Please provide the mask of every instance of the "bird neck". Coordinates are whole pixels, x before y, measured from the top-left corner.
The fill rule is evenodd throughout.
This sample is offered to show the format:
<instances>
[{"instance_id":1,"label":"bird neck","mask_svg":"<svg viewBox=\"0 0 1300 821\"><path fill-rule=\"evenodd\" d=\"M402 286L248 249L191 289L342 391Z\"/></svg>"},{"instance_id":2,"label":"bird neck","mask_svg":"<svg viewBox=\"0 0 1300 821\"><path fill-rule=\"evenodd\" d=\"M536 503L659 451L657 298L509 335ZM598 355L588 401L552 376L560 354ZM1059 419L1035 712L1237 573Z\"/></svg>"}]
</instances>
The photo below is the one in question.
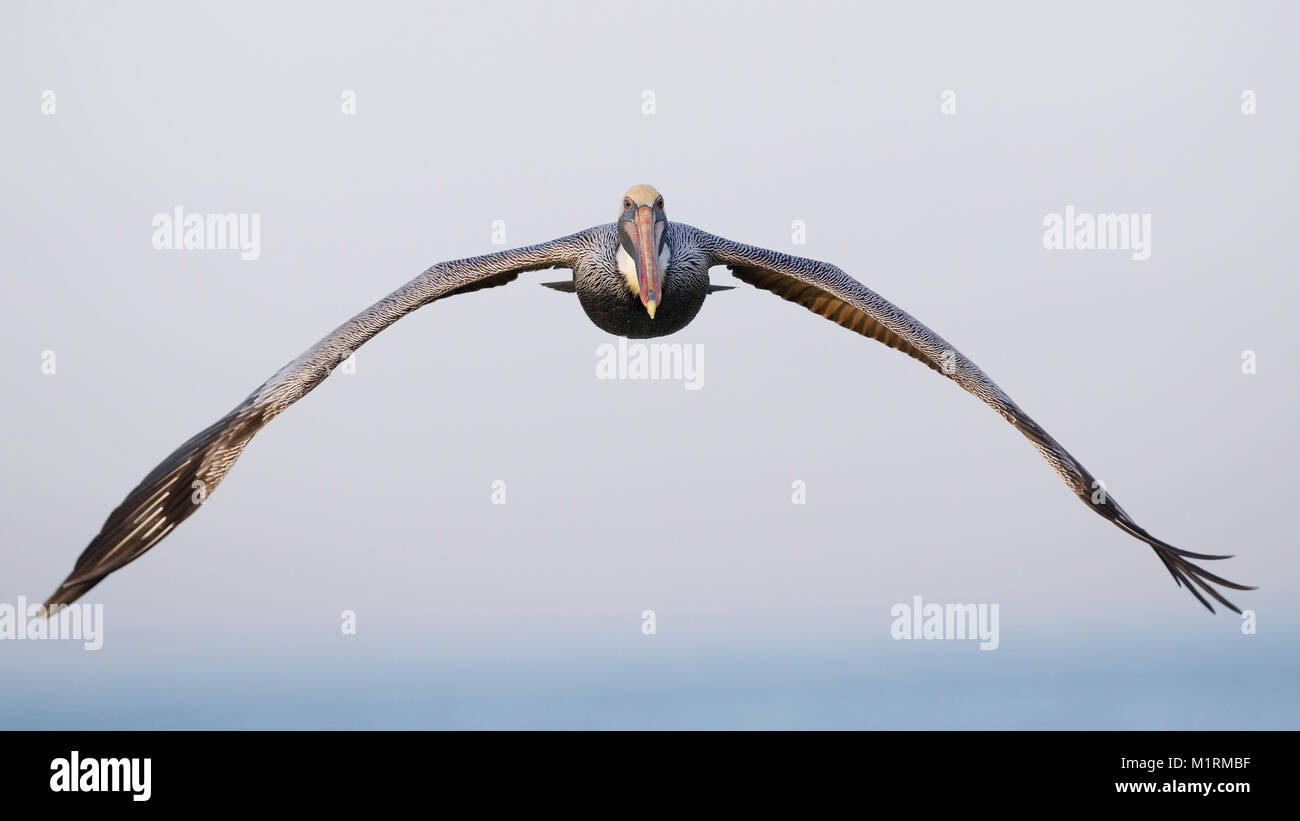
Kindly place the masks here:
<instances>
[{"instance_id":1,"label":"bird neck","mask_svg":"<svg viewBox=\"0 0 1300 821\"><path fill-rule=\"evenodd\" d=\"M639 296L639 281L635 261L619 244L617 252L617 265L630 291L635 295ZM671 259L671 247L666 241L659 254L658 263L661 278L666 279L666 277Z\"/></svg>"}]
</instances>

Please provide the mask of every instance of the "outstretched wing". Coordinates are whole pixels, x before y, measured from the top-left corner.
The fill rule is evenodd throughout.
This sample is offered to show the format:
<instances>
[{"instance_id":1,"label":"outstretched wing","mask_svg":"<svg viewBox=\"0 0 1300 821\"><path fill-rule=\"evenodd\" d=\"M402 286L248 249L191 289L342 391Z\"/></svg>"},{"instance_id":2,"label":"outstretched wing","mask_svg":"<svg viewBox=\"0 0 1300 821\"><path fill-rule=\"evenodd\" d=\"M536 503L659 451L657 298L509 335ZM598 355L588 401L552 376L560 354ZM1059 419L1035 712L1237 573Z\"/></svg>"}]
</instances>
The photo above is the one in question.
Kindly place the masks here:
<instances>
[{"instance_id":1,"label":"outstretched wing","mask_svg":"<svg viewBox=\"0 0 1300 821\"><path fill-rule=\"evenodd\" d=\"M254 433L323 381L337 365L368 340L405 315L430 302L453 295L506 284L523 272L553 268L572 268L608 226L601 226L550 242L509 251L435 265L400 288L343 324L271 377L229 413L179 447L150 473L111 514L98 534L79 557L71 574L47 600L45 608L71 603L102 580L108 574L139 557L194 512L223 479Z\"/></svg>"},{"instance_id":2,"label":"outstretched wing","mask_svg":"<svg viewBox=\"0 0 1300 821\"><path fill-rule=\"evenodd\" d=\"M737 243L696 229L698 242L713 265L726 265L740 280L772 292L856 332L879 341L928 365L986 403L1024 434L1053 469L1085 504L1121 529L1151 546L1180 586L1185 585L1207 609L1214 610L1201 591L1237 613L1238 608L1212 587L1211 583L1237 590L1256 589L1231 582L1192 563L1189 559L1216 560L1231 556L1193 553L1158 540L1137 524L1096 481L1092 475L970 360L919 321L831 264Z\"/></svg>"}]
</instances>

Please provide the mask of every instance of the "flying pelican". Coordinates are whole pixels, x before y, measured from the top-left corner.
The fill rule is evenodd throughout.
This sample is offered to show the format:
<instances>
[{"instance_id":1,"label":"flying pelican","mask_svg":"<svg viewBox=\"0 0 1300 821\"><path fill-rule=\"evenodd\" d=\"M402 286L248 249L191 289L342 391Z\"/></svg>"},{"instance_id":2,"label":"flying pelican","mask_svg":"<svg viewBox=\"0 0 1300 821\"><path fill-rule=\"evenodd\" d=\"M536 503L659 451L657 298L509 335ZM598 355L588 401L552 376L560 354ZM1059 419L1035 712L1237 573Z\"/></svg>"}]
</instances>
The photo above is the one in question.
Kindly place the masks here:
<instances>
[{"instance_id":1,"label":"flying pelican","mask_svg":"<svg viewBox=\"0 0 1300 821\"><path fill-rule=\"evenodd\" d=\"M1241 612L1210 584L1238 590L1255 589L1219 577L1189 561L1231 558L1190 552L1160 541L1137 524L1095 481L1093 476L970 360L920 322L833 265L734 242L666 218L663 196L651 186L638 184L621 197L618 220L537 245L435 265L334 330L263 383L229 413L185 442L150 472L109 517L44 608L71 603L116 570L143 555L190 515L222 481L255 433L322 382L338 364L374 336L410 312L439 299L513 282L521 273L552 268L570 269L573 278L543 285L575 294L592 323L608 333L633 338L661 337L676 332L692 321L710 293L728 288L710 285L709 268L724 265L741 281L769 291L922 362L982 400L1025 435L1066 485L1095 512L1152 548L1179 586L1185 586L1208 610L1215 610L1201 591L1232 610Z\"/></svg>"}]
</instances>

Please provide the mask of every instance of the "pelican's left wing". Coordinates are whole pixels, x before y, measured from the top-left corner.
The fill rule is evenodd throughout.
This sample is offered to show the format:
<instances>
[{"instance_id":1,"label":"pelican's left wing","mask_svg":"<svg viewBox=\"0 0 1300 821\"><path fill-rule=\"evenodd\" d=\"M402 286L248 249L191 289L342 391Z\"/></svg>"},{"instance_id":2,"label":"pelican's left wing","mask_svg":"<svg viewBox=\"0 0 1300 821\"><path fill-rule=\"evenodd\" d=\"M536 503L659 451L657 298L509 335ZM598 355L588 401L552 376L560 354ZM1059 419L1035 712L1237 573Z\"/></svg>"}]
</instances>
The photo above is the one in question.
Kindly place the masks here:
<instances>
[{"instance_id":1,"label":"pelican's left wing","mask_svg":"<svg viewBox=\"0 0 1300 821\"><path fill-rule=\"evenodd\" d=\"M1094 477L971 361L922 323L831 264L738 243L693 228L694 239L712 265L726 265L738 279L774 293L858 333L877 340L929 366L984 401L1025 435L1057 474L1085 504L1118 527L1151 546L1180 586L1185 585L1201 603L1214 612L1197 587L1233 611L1241 612L1209 583L1242 591L1254 588L1228 581L1192 563L1189 559L1214 560L1230 556L1192 553L1163 542L1142 529L1095 481Z\"/></svg>"},{"instance_id":2,"label":"pelican's left wing","mask_svg":"<svg viewBox=\"0 0 1300 821\"><path fill-rule=\"evenodd\" d=\"M613 226L600 226L556 240L500 253L436 264L397 290L343 324L276 373L225 416L184 443L156 467L109 516L100 531L81 554L69 576L46 602L46 613L53 606L71 603L110 573L139 557L192 513L220 483L255 433L329 376L333 369L364 343L402 317L424 305L449 296L506 284L523 272L553 268L571 268L598 242L607 242Z\"/></svg>"}]
</instances>

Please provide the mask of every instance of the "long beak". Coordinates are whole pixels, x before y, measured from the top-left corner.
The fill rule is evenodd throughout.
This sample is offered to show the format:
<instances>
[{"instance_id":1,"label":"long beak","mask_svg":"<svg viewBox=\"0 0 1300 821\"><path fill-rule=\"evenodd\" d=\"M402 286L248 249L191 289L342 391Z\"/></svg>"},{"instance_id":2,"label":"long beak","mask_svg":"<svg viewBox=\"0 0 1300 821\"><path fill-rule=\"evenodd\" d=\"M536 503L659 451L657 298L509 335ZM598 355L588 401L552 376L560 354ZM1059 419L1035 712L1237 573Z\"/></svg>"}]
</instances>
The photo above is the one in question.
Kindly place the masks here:
<instances>
[{"instance_id":1,"label":"long beak","mask_svg":"<svg viewBox=\"0 0 1300 821\"><path fill-rule=\"evenodd\" d=\"M633 255L637 270L640 299L653 320L658 305L662 303L661 274L658 267L658 250L664 228L663 224L657 221L654 211L649 206L642 206L637 209L633 222L625 224L625 229L630 234L635 253Z\"/></svg>"}]
</instances>

